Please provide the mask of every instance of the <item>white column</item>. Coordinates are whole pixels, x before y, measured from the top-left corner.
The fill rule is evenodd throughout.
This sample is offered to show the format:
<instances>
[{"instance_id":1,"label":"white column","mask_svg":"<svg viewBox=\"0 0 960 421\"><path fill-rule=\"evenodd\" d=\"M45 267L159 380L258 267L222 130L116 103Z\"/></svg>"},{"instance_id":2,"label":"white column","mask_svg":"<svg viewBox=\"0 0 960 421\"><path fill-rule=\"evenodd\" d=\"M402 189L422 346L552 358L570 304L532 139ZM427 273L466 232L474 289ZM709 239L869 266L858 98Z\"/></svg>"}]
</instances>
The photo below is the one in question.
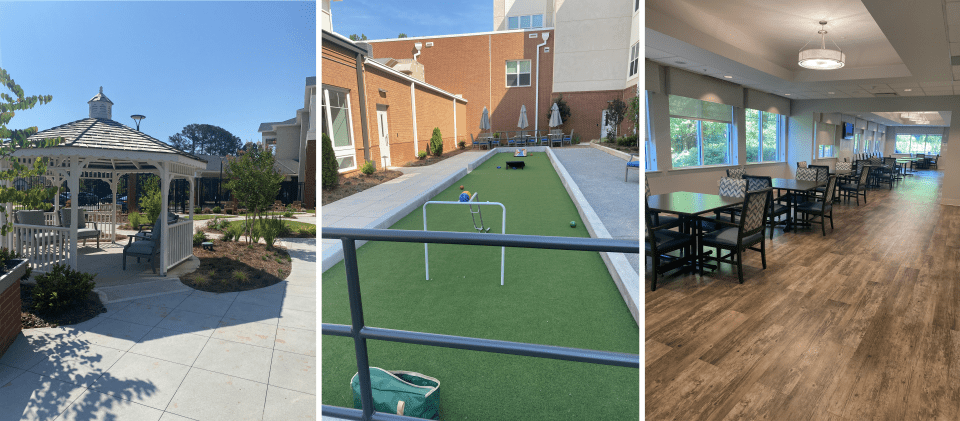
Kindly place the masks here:
<instances>
[{"instance_id":1,"label":"white column","mask_svg":"<svg viewBox=\"0 0 960 421\"><path fill-rule=\"evenodd\" d=\"M70 256L69 261L71 269L79 270L78 263L78 218L79 198L78 193L80 189L79 187L80 175L82 171L79 157L74 156L70 157L68 185L71 196L71 206L69 210L71 215L70 236L69 242L70 246Z\"/></svg>"},{"instance_id":2,"label":"white column","mask_svg":"<svg viewBox=\"0 0 960 421\"><path fill-rule=\"evenodd\" d=\"M159 218L161 218L161 233L160 274L165 277L168 260L169 235L167 214L168 212L168 199L170 178L166 163L160 163L161 200L161 210Z\"/></svg>"},{"instance_id":3,"label":"white column","mask_svg":"<svg viewBox=\"0 0 960 421\"><path fill-rule=\"evenodd\" d=\"M191 226L193 223L195 202L194 204L195 177L188 177L187 179L189 183L189 191L190 196L189 203L189 217L191 221ZM191 228L191 233L193 232Z\"/></svg>"},{"instance_id":4,"label":"white column","mask_svg":"<svg viewBox=\"0 0 960 421\"><path fill-rule=\"evenodd\" d=\"M111 225L112 223L111 232L112 237L111 242L116 244L117 209L117 198L116 200L118 194L117 187L119 185L119 181L120 175L115 172L112 175L112 180L110 184L112 200L112 206Z\"/></svg>"},{"instance_id":5,"label":"white column","mask_svg":"<svg viewBox=\"0 0 960 421\"><path fill-rule=\"evenodd\" d=\"M411 82L411 105L412 111L413 133L413 137L415 150L414 152L415 157L419 151L417 129L417 116L415 96L415 86L414 82Z\"/></svg>"}]
</instances>

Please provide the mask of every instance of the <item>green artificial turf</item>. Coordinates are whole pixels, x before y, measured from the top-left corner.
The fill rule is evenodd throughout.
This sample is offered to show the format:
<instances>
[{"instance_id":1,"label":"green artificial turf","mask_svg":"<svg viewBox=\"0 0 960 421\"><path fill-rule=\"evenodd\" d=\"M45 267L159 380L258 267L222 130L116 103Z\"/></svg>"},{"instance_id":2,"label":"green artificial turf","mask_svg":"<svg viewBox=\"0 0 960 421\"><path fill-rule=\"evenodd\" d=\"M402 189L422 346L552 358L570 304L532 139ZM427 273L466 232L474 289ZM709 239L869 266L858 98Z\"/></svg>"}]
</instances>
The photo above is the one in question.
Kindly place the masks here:
<instances>
[{"instance_id":1,"label":"green artificial turf","mask_svg":"<svg viewBox=\"0 0 960 421\"><path fill-rule=\"evenodd\" d=\"M507 249L505 285L500 287L500 247L430 245L430 281L424 279L424 248L422 244L371 242L357 250L365 322L368 326L639 354L639 330L598 253L531 249ZM456 420L581 419L639 419L639 371L634 369L368 340L370 366L419 372L439 379L440 419ZM535 153L525 159L499 153L431 200L456 201L462 184L470 192L479 192L480 201L502 202L506 207L507 234L589 237L574 205L545 154ZM322 404L353 407L353 398L349 383L356 370L354 343L350 338L322 336ZM350 325L351 321L343 262L322 273L322 322ZM465 206L427 205L430 230L473 231L470 215ZM423 229L420 207L390 228L412 230ZM483 221L494 232L500 232L500 207L483 206ZM525 170L506 170L505 161L520 159L526 162Z\"/></svg>"}]
</instances>

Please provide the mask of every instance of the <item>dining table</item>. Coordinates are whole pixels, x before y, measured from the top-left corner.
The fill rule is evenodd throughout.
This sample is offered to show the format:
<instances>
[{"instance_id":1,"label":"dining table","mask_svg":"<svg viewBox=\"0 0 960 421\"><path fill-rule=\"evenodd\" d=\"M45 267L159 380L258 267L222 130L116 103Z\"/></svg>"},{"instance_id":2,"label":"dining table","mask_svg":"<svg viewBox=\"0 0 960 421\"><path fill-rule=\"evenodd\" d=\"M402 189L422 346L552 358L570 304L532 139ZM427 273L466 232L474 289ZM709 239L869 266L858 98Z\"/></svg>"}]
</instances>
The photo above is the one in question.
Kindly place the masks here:
<instances>
[{"instance_id":1,"label":"dining table","mask_svg":"<svg viewBox=\"0 0 960 421\"><path fill-rule=\"evenodd\" d=\"M792 227L797 225L796 218L796 208L798 204L797 198L808 193L818 187L825 184L816 181L776 178L772 178L771 182L774 189L778 190L778 197L781 191L786 191L792 194L788 203L790 210L787 214L786 226L784 228L784 232L789 231Z\"/></svg>"},{"instance_id":2,"label":"dining table","mask_svg":"<svg viewBox=\"0 0 960 421\"><path fill-rule=\"evenodd\" d=\"M708 214L735 207L743 203L744 197L729 197L712 194L681 191L657 195L652 195L647 198L647 209L652 212L675 214L681 219L681 231L696 236L697 264L703 267L716 268L716 266L704 264L701 258L704 254L702 244L703 231L701 221L703 220L702 215Z\"/></svg>"}]
</instances>

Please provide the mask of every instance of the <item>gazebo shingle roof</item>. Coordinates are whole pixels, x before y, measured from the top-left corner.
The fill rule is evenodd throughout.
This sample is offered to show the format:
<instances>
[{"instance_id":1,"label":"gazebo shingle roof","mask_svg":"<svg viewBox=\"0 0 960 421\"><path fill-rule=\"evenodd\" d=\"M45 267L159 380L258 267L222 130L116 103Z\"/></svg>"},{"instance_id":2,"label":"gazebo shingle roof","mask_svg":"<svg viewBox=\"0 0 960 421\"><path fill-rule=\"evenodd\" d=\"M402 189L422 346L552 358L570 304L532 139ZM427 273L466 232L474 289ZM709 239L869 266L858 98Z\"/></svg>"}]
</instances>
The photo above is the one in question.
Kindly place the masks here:
<instances>
[{"instance_id":1,"label":"gazebo shingle roof","mask_svg":"<svg viewBox=\"0 0 960 421\"><path fill-rule=\"evenodd\" d=\"M64 142L51 148L70 147L79 147L97 149L119 150L135 152L147 152L176 154L200 161L206 162L204 159L177 149L159 140L113 120L100 118L86 118L41 131L28 138L28 140L36 140L62 137Z\"/></svg>"}]
</instances>

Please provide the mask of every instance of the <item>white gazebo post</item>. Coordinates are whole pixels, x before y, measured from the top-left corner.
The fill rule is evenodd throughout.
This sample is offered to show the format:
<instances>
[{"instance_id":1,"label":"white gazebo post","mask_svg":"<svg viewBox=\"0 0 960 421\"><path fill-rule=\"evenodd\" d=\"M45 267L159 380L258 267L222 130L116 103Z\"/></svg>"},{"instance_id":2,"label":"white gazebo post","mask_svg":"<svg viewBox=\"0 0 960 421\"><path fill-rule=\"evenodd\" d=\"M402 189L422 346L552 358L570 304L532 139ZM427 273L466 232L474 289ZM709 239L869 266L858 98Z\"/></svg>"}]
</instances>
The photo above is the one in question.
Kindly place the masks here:
<instances>
[{"instance_id":1,"label":"white gazebo post","mask_svg":"<svg viewBox=\"0 0 960 421\"><path fill-rule=\"evenodd\" d=\"M114 171L111 178L110 185L112 201L111 227L111 242L116 244L117 218L117 196L119 192L117 191L117 187L119 183L120 174L118 172Z\"/></svg>"},{"instance_id":2,"label":"white gazebo post","mask_svg":"<svg viewBox=\"0 0 960 421\"><path fill-rule=\"evenodd\" d=\"M68 186L71 194L70 219L70 249L69 264L72 269L78 270L78 228L79 188L80 175L82 171L80 160L76 155L69 157L69 173Z\"/></svg>"},{"instance_id":3,"label":"white gazebo post","mask_svg":"<svg viewBox=\"0 0 960 421\"><path fill-rule=\"evenodd\" d=\"M159 217L161 220L161 266L161 277L166 275L169 256L168 258L169 235L167 214L168 212L168 200L170 176L167 162L160 162L159 165L161 188L161 209Z\"/></svg>"},{"instance_id":4,"label":"white gazebo post","mask_svg":"<svg viewBox=\"0 0 960 421\"><path fill-rule=\"evenodd\" d=\"M194 176L188 176L187 178L189 185L189 218L192 222L194 218L194 210L195 204L194 199L195 177L195 173Z\"/></svg>"}]
</instances>

